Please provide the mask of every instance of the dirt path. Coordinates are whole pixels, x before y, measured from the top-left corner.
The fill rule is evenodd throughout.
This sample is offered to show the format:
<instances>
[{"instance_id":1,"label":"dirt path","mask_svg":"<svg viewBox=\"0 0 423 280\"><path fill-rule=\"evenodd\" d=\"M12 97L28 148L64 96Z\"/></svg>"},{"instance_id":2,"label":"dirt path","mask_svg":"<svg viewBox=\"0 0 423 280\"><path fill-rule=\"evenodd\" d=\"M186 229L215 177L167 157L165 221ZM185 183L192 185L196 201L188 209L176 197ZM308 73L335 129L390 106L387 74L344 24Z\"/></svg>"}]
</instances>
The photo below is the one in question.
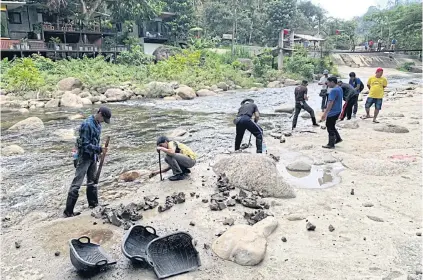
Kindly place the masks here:
<instances>
[{"instance_id":1,"label":"dirt path","mask_svg":"<svg viewBox=\"0 0 423 280\"><path fill-rule=\"evenodd\" d=\"M180 230L189 232L196 240L202 263L200 270L171 279L240 279L244 280L281 279L407 279L408 275L421 279L421 274L416 276L416 270L421 270L422 237L416 234L422 232L421 192L422 168L421 139L422 97L421 92L409 97L398 95L386 98L380 116L381 123L400 125L409 129L409 133L397 134L374 131L375 125L369 120L353 120L359 125L357 129L340 129L344 142L331 151L324 150L320 147L327 142L327 132L319 128L312 130L316 133L295 133L282 145L279 140L267 138L268 152L281 157L280 168L284 169L284 164L300 157L307 158L315 163L334 158L342 167L340 182L332 187L321 189L310 189L305 187L318 186L317 177L309 180L310 185L300 183L294 199L267 199L272 205L270 210L279 221L279 226L269 238L266 256L262 263L254 267L243 267L231 262L221 260L209 249L204 249L204 244L211 245L217 233L228 228L221 223L225 217L233 217L236 224L245 224L243 213L251 210L239 205L219 211L213 212L200 200L215 192L216 178L208 163L202 163L195 167L189 181L172 183L168 181L159 182L157 177L137 186L137 190L115 204L141 201L145 195L158 195L163 203L166 195L181 191L187 193L187 201L163 213L157 213L156 209L145 212L141 224L153 226L162 234ZM69 259L68 239L86 234L100 244L118 260L117 266L91 279L156 279L152 271L133 267L121 253L120 244L124 230L91 217L86 209L82 215L71 219L62 219L46 222L44 213L33 213L18 225L3 231L1 249L2 263L1 267L2 279L79 279ZM305 218L317 226L314 232L307 231ZM305 220L291 221L286 217L293 214L304 216ZM389 113L402 113L405 117L391 117ZM199 198L189 196L190 191L200 194ZM21 248L15 249L15 241L21 241ZM332 232L328 231L329 224L336 229ZM361 101L359 115L364 112ZM286 237L287 242L282 242L281 237ZM193 220L196 226L188 225ZM55 256L56 251L60 252L60 256Z\"/></svg>"}]
</instances>

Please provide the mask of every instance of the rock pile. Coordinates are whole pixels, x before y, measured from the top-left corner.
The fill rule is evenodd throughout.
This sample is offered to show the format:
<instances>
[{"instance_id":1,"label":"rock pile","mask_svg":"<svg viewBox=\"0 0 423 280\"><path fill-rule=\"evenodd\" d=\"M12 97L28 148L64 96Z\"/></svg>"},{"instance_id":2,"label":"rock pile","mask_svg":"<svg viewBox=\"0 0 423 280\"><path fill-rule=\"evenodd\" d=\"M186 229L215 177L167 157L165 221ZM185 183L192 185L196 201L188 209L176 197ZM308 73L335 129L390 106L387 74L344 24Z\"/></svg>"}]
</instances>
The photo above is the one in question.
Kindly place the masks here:
<instances>
[{"instance_id":1,"label":"rock pile","mask_svg":"<svg viewBox=\"0 0 423 280\"><path fill-rule=\"evenodd\" d=\"M259 210L249 213L245 212L244 215L244 217L247 221L249 225L253 225L269 216L273 216L263 211L265 210Z\"/></svg>"},{"instance_id":2,"label":"rock pile","mask_svg":"<svg viewBox=\"0 0 423 280\"><path fill-rule=\"evenodd\" d=\"M91 217L92 216L98 219L103 219L103 223L110 223L114 225L119 227L123 224L125 229L129 229L133 222L142 219L142 214L138 211L145 210L146 203L131 203L127 205L120 204L118 208L114 208L105 206L106 207L100 207L96 210L91 213Z\"/></svg>"},{"instance_id":3,"label":"rock pile","mask_svg":"<svg viewBox=\"0 0 423 280\"><path fill-rule=\"evenodd\" d=\"M174 192L171 196L167 196L166 199L165 204L162 206L161 204L158 208L158 212L163 212L170 209L171 208L176 204L180 204L185 202L185 193L182 192L178 193ZM191 196L193 196L192 194ZM194 194L195 196L195 193Z\"/></svg>"}]
</instances>

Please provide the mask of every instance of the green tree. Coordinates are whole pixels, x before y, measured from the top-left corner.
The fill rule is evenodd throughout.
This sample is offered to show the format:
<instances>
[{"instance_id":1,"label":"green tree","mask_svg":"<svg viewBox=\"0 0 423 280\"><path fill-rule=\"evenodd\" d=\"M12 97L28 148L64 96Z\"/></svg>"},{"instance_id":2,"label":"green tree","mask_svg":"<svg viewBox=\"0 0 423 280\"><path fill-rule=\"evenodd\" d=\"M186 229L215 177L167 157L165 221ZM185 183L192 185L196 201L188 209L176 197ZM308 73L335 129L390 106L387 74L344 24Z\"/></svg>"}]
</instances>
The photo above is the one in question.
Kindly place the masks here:
<instances>
[{"instance_id":1,"label":"green tree","mask_svg":"<svg viewBox=\"0 0 423 280\"><path fill-rule=\"evenodd\" d=\"M193 1L185 0L164 0L165 4L164 10L166 11L175 13L175 17L168 23L171 28L172 34L175 41L187 40L190 28L194 27L196 21L195 17L195 13L193 5Z\"/></svg>"},{"instance_id":2,"label":"green tree","mask_svg":"<svg viewBox=\"0 0 423 280\"><path fill-rule=\"evenodd\" d=\"M266 5L265 11L267 19L266 28L266 39L271 46L277 46L278 38L280 30L285 28L292 29L293 25L296 14L296 0L270 0Z\"/></svg>"}]
</instances>

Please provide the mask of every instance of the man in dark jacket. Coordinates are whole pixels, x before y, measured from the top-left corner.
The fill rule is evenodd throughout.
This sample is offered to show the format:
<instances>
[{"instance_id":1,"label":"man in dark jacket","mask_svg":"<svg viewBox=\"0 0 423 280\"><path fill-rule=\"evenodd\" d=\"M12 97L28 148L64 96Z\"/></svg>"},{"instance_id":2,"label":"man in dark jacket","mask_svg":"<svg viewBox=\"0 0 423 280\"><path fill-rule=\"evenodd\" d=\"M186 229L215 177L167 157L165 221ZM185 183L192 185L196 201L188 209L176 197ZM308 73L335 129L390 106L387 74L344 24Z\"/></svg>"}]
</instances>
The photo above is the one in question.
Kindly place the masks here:
<instances>
[{"instance_id":1,"label":"man in dark jacket","mask_svg":"<svg viewBox=\"0 0 423 280\"><path fill-rule=\"evenodd\" d=\"M358 109L358 97L361 92L364 88L364 85L360 78L356 77L356 76L355 72L351 72L349 75L350 79L349 78L349 83L356 91L357 95L357 99L354 105L353 106L353 115L352 115L355 119Z\"/></svg>"},{"instance_id":2,"label":"man in dark jacket","mask_svg":"<svg viewBox=\"0 0 423 280\"><path fill-rule=\"evenodd\" d=\"M241 107L239 108L237 116L234 121L236 128L235 151L239 150L246 129L256 137L256 153L262 153L263 131L257 124L259 117L259 111L257 106L252 99L244 99L241 103ZM250 119L254 116L254 122Z\"/></svg>"},{"instance_id":3,"label":"man in dark jacket","mask_svg":"<svg viewBox=\"0 0 423 280\"><path fill-rule=\"evenodd\" d=\"M312 120L313 126L319 126L316 121L314 111L307 103L308 98L307 94L308 88L307 90L308 82L305 80L303 80L301 85L295 88L294 95L295 93L295 111L293 119L292 128L293 131L296 127L298 116L303 108L306 111L310 114Z\"/></svg>"},{"instance_id":4,"label":"man in dark jacket","mask_svg":"<svg viewBox=\"0 0 423 280\"><path fill-rule=\"evenodd\" d=\"M338 82L339 88L340 86L343 92L343 100L345 101L342 112L341 113L339 117L340 120L344 120L345 116L347 116L347 119L350 120L352 115L353 105L357 102L358 96L357 92L355 90L350 84L344 83L340 79Z\"/></svg>"},{"instance_id":5,"label":"man in dark jacket","mask_svg":"<svg viewBox=\"0 0 423 280\"><path fill-rule=\"evenodd\" d=\"M98 204L97 188L95 178L97 171L97 163L99 155L108 151L100 146L101 122L110 123L111 113L110 109L104 107L100 107L97 113L84 120L80 127L77 142L78 155L75 175L68 193L64 215L66 217L71 217L81 214L73 211L79 195L79 190L84 180L85 176L87 176L87 189L86 191L88 203L90 208L95 208Z\"/></svg>"}]
</instances>

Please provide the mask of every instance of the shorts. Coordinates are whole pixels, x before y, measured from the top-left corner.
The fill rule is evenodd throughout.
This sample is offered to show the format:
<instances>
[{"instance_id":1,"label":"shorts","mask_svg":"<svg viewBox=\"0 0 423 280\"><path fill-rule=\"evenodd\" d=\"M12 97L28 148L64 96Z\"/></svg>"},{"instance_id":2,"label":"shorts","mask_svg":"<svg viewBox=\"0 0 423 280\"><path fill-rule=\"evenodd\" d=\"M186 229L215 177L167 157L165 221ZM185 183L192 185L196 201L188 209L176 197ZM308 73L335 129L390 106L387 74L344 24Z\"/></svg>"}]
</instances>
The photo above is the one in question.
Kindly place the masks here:
<instances>
[{"instance_id":1,"label":"shorts","mask_svg":"<svg viewBox=\"0 0 423 280\"><path fill-rule=\"evenodd\" d=\"M380 110L381 110L382 106L382 100L384 99L380 98L374 98L368 97L365 104L365 108L370 108L374 103L375 105L375 109Z\"/></svg>"}]
</instances>

